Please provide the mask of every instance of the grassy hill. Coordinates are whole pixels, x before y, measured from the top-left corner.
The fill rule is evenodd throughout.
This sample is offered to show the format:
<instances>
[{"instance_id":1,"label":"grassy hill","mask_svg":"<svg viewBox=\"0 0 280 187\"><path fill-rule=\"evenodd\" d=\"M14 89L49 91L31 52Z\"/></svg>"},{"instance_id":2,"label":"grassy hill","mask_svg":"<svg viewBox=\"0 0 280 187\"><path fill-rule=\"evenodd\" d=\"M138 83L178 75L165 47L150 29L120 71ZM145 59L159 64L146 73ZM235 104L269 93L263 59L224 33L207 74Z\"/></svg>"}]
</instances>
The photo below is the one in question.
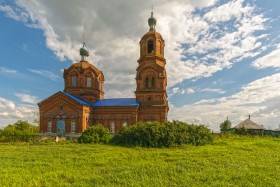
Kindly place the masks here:
<instances>
[{"instance_id":1,"label":"grassy hill","mask_svg":"<svg viewBox=\"0 0 280 187\"><path fill-rule=\"evenodd\" d=\"M216 137L213 143L205 146L187 146L168 148L128 148L105 145L85 145L73 143L43 144L38 145L18 144L0 144L0 186L163 186L276 186L280 186L280 138L253 137L231 136L229 137Z\"/></svg>"}]
</instances>

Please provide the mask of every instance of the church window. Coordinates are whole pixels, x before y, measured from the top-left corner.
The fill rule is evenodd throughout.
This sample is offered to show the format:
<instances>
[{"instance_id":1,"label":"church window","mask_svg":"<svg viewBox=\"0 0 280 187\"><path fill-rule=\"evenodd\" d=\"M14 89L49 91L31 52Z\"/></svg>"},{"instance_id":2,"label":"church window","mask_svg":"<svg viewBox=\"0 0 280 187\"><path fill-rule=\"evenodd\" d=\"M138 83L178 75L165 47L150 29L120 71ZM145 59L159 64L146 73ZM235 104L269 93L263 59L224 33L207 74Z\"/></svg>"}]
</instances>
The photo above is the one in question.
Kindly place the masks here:
<instances>
[{"instance_id":1,"label":"church window","mask_svg":"<svg viewBox=\"0 0 280 187\"><path fill-rule=\"evenodd\" d=\"M148 53L153 53L154 51L154 44L153 40L149 40L148 43Z\"/></svg>"},{"instance_id":2,"label":"church window","mask_svg":"<svg viewBox=\"0 0 280 187\"><path fill-rule=\"evenodd\" d=\"M71 133L75 133L76 131L76 123L77 122L73 121L71 123Z\"/></svg>"},{"instance_id":3,"label":"church window","mask_svg":"<svg viewBox=\"0 0 280 187\"><path fill-rule=\"evenodd\" d=\"M152 88L155 88L155 77L152 77L152 82L151 80Z\"/></svg>"},{"instance_id":4,"label":"church window","mask_svg":"<svg viewBox=\"0 0 280 187\"><path fill-rule=\"evenodd\" d=\"M146 88L148 88L149 80L148 76L147 78L146 76L145 87Z\"/></svg>"},{"instance_id":5,"label":"church window","mask_svg":"<svg viewBox=\"0 0 280 187\"><path fill-rule=\"evenodd\" d=\"M113 133L111 134L115 133L115 124L116 123L112 122L110 124L110 133Z\"/></svg>"},{"instance_id":6,"label":"church window","mask_svg":"<svg viewBox=\"0 0 280 187\"><path fill-rule=\"evenodd\" d=\"M72 87L76 87L77 83L77 78L78 77L74 76L72 78Z\"/></svg>"},{"instance_id":7,"label":"church window","mask_svg":"<svg viewBox=\"0 0 280 187\"><path fill-rule=\"evenodd\" d=\"M87 87L92 87L92 78L91 77L87 77Z\"/></svg>"},{"instance_id":8,"label":"church window","mask_svg":"<svg viewBox=\"0 0 280 187\"><path fill-rule=\"evenodd\" d=\"M50 120L48 123L48 128L47 132L50 133L52 132L52 122Z\"/></svg>"},{"instance_id":9,"label":"church window","mask_svg":"<svg viewBox=\"0 0 280 187\"><path fill-rule=\"evenodd\" d=\"M123 122L122 126L125 127L127 126L127 122Z\"/></svg>"}]
</instances>

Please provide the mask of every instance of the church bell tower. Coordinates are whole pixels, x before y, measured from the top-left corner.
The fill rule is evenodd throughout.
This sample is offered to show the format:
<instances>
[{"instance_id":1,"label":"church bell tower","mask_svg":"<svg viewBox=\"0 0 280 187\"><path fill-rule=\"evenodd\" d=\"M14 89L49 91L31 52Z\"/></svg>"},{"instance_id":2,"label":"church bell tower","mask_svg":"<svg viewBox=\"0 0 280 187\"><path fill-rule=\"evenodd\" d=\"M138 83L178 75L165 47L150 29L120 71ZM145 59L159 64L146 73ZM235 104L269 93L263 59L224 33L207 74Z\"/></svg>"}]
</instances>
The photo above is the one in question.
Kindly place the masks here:
<instances>
[{"instance_id":1,"label":"church bell tower","mask_svg":"<svg viewBox=\"0 0 280 187\"><path fill-rule=\"evenodd\" d=\"M156 27L156 20L153 15L153 12L151 12L151 16L148 20L149 27L149 31L141 38L140 43L140 57L138 61L138 65L136 79L136 85L137 85L135 93L137 101L140 102L140 113L138 117L138 121L158 121L162 122L166 120L167 113L169 108L168 107L167 95L166 90L167 83L166 68L165 70L166 61L164 57L164 49L165 43L160 33L156 32L155 25Z\"/></svg>"}]
</instances>

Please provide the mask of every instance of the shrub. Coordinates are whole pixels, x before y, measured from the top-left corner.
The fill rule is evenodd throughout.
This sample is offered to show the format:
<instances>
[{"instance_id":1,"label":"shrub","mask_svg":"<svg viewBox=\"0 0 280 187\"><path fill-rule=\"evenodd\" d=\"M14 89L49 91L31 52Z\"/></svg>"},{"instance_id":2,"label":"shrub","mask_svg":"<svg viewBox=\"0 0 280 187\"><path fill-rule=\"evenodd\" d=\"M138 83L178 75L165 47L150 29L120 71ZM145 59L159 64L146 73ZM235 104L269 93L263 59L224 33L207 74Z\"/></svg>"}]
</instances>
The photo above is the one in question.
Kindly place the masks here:
<instances>
[{"instance_id":1,"label":"shrub","mask_svg":"<svg viewBox=\"0 0 280 187\"><path fill-rule=\"evenodd\" d=\"M78 142L81 143L108 143L111 138L111 136L108 129L104 127L101 125L95 125L86 129L78 139Z\"/></svg>"},{"instance_id":2,"label":"shrub","mask_svg":"<svg viewBox=\"0 0 280 187\"><path fill-rule=\"evenodd\" d=\"M174 121L170 122L169 121L164 123L152 122L139 122L132 126L122 128L117 135L112 138L111 142L118 145L136 146L147 147L168 147L172 145L190 144L197 145L203 145L212 141L212 136L209 130L205 126L201 125L198 126L194 125L189 125L186 123L178 121Z\"/></svg>"}]
</instances>

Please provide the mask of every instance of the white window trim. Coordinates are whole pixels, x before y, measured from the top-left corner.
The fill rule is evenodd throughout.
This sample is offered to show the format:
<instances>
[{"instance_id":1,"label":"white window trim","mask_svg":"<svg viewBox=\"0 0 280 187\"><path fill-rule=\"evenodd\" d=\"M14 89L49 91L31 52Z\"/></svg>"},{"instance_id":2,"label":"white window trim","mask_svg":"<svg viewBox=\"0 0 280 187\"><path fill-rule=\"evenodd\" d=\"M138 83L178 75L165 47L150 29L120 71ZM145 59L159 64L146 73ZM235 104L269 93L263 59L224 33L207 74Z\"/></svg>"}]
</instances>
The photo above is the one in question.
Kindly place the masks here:
<instances>
[{"instance_id":1,"label":"white window trim","mask_svg":"<svg viewBox=\"0 0 280 187\"><path fill-rule=\"evenodd\" d=\"M48 126L47 133L52 133L52 122L50 121L48 121Z\"/></svg>"},{"instance_id":2,"label":"white window trim","mask_svg":"<svg viewBox=\"0 0 280 187\"><path fill-rule=\"evenodd\" d=\"M111 122L110 125L110 133L113 134L115 133L115 122Z\"/></svg>"},{"instance_id":3,"label":"white window trim","mask_svg":"<svg viewBox=\"0 0 280 187\"><path fill-rule=\"evenodd\" d=\"M92 78L91 77L87 77L87 86L88 88L92 87Z\"/></svg>"},{"instance_id":4,"label":"white window trim","mask_svg":"<svg viewBox=\"0 0 280 187\"><path fill-rule=\"evenodd\" d=\"M77 125L76 127L76 122L75 121L71 121L71 133L76 133ZM74 125L75 128L73 128Z\"/></svg>"}]
</instances>

